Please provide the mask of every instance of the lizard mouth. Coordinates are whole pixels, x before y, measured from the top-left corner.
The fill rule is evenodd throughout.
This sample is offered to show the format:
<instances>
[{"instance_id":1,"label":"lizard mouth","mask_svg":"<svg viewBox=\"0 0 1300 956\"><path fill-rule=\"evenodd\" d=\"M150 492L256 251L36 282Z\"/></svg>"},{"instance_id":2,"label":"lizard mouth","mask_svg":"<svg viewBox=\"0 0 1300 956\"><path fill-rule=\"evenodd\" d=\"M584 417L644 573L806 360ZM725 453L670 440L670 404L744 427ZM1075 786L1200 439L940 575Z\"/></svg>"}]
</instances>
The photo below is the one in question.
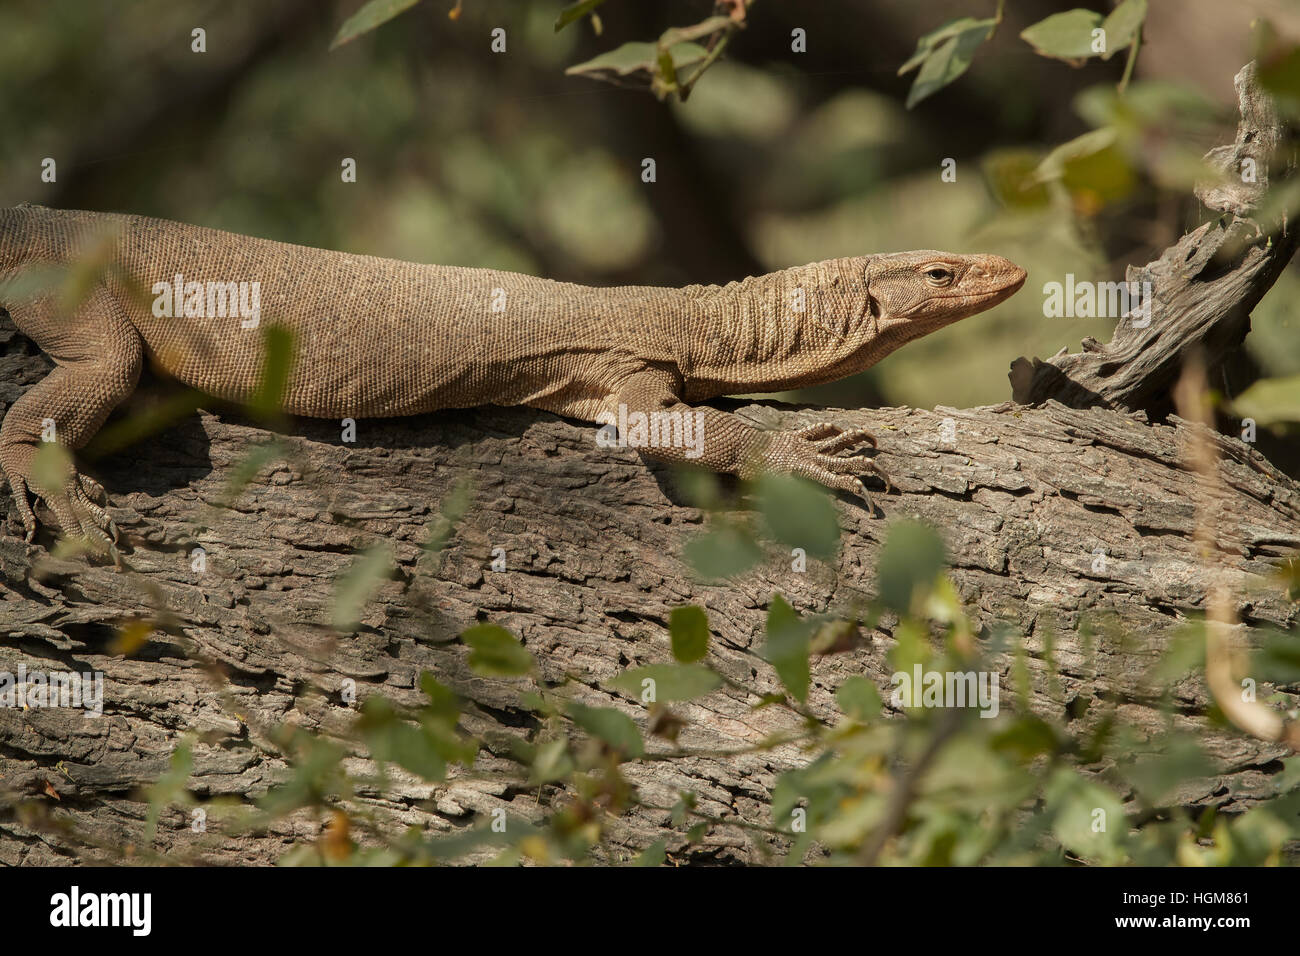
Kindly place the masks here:
<instances>
[{"instance_id":1,"label":"lizard mouth","mask_svg":"<svg viewBox=\"0 0 1300 956\"><path fill-rule=\"evenodd\" d=\"M1000 288L985 292L973 293L957 293L943 297L957 307L977 307L982 311L1000 303L1009 298L1022 288L1026 280L1024 275Z\"/></svg>"},{"instance_id":2,"label":"lizard mouth","mask_svg":"<svg viewBox=\"0 0 1300 956\"><path fill-rule=\"evenodd\" d=\"M979 304L986 307L990 307L1008 299L1022 288L1027 280L1027 273L1023 268L1015 267L1016 271L1008 276L1006 283L999 288L988 292L965 295L961 297L969 304Z\"/></svg>"},{"instance_id":3,"label":"lizard mouth","mask_svg":"<svg viewBox=\"0 0 1300 956\"><path fill-rule=\"evenodd\" d=\"M1007 295L1013 294L1021 289L1027 280L1027 270L1017 267L1017 273L1013 275L1005 289Z\"/></svg>"}]
</instances>

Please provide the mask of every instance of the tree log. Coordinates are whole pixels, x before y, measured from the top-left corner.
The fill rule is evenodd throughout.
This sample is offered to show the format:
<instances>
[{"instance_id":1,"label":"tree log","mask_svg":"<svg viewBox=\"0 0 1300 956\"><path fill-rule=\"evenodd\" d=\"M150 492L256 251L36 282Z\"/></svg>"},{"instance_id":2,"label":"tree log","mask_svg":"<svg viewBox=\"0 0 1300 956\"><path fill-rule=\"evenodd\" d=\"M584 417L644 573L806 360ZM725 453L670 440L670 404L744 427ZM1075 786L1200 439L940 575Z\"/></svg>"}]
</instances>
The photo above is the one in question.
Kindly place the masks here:
<instances>
[{"instance_id":1,"label":"tree log","mask_svg":"<svg viewBox=\"0 0 1300 956\"><path fill-rule=\"evenodd\" d=\"M102 719L54 709L0 710L0 863L43 863L95 859L100 847L147 847L140 787L161 776L181 735L197 731L191 793L252 800L287 773L285 759L260 728L288 722L325 734L342 733L355 715L339 696L344 679L400 702L418 702L417 674L429 668L470 702L464 728L492 743L479 766L499 765L505 737L529 729L518 699L522 681L481 679L469 672L458 632L483 617L510 628L538 658L547 680L576 679L585 701L618 706L644 724L645 707L602 688L627 667L670 659L666 623L673 607L698 602L710 613L713 664L759 694L779 689L774 673L759 656L766 606L777 591L803 612L847 611L873 591L873 569L889 520L911 515L943 530L961 597L982 626L1006 622L1024 636L1035 678L1034 707L1058 715L1090 702L1117 701L1130 720L1155 732L1167 719L1143 678L1179 623L1203 610L1209 576L1193 545L1194 510L1203 492L1182 457L1191 426L1051 403L1042 408L814 410L753 404L740 411L767 425L789 427L827 417L881 435L880 457L898 491L878 500L884 520L847 497L837 503L844 537L838 557L796 574L784 552L730 583L696 583L679 555L706 517L680 500L672 475L632 451L596 449L591 427L525 409L485 409L363 424L358 444L341 444L334 423L301 422L286 435L287 460L269 464L229 509L215 509L231 470L265 434L238 420L204 413L99 464L129 546L124 571L80 557L57 559L11 533L0 539L0 670L100 670L107 676ZM1211 503L1223 556L1249 624L1291 625L1297 611L1277 590L1247 587L1276 558L1300 545L1300 487L1238 441L1215 435L1226 493ZM792 746L740 757L694 757L632 765L629 774L647 805L623 819L621 839L630 850L657 839L680 790L695 791L705 812L765 823L765 801L776 774L804 759ZM436 786L398 775L391 789L361 799L386 826L455 830L500 806L529 819L541 815L536 792L469 780ZM174 859L269 864L296 838L317 836L319 823L305 817L265 835L195 834L180 808L163 813L152 849ZM751 709L758 696L724 688L675 710L689 721L680 743L710 752L745 746L793 724L780 708ZM1225 770L1181 799L1240 808L1261 792L1284 750L1178 715L1178 723L1197 728ZM368 604L358 632L342 637L329 627L333 586L360 550L385 540L395 546L399 572ZM888 692L889 620L858 647L814 660L811 709L831 717L834 688L850 674L867 674ZM473 501L436 569L418 563L431 514L463 475L473 478ZM2 360L5 404L42 375L47 363L11 331ZM721 829L689 858L754 862L757 846ZM116 627L136 615L164 622L133 655L114 653ZM1207 703L1200 681L1177 687L1179 715ZM1058 687L1045 680L1047 633L1054 633ZM36 821L14 808L35 801L49 812ZM1090 651L1078 635L1089 618L1099 636ZM205 573L191 570L195 545L208 554ZM496 548L504 549L506 570L490 570Z\"/></svg>"}]
</instances>

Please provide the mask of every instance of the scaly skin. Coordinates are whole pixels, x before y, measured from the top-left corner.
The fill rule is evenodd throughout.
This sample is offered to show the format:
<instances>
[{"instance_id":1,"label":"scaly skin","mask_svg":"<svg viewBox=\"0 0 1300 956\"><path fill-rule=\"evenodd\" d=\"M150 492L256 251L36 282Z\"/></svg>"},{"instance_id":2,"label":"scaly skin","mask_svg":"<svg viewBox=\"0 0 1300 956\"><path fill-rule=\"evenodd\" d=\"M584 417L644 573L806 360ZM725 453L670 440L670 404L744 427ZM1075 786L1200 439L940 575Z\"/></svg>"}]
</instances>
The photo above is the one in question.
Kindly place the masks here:
<instances>
[{"instance_id":1,"label":"scaly skin","mask_svg":"<svg viewBox=\"0 0 1300 956\"><path fill-rule=\"evenodd\" d=\"M390 417L485 404L527 405L590 421L625 412L700 412L704 438L696 450L670 445L642 449L653 457L750 477L763 469L794 474L867 497L858 473L875 470L870 457L837 454L874 439L864 431L843 431L829 421L788 433L759 431L727 412L689 405L727 394L781 390L832 381L863 370L912 339L998 304L1021 287L1026 273L1002 257L922 251L827 260L722 286L592 288L494 270L425 265L302 247L156 219L23 206L0 212L0 302L23 332L54 358L57 367L10 408L0 429L0 461L30 542L38 525L27 492L40 494L66 533L111 545L117 529L95 500L103 490L73 469L59 491L33 488L32 467L45 424L54 423L55 440L70 450L82 448L134 386L146 358L163 373L217 397L241 402L256 390L263 365L263 330L242 327L240 317L155 317L153 285L183 274L185 282L259 282L262 323L286 325L295 335L294 361L282 401L286 412L313 417ZM69 314L54 291L33 291L32 267L73 265L96 250L108 252L88 294Z\"/></svg>"}]
</instances>

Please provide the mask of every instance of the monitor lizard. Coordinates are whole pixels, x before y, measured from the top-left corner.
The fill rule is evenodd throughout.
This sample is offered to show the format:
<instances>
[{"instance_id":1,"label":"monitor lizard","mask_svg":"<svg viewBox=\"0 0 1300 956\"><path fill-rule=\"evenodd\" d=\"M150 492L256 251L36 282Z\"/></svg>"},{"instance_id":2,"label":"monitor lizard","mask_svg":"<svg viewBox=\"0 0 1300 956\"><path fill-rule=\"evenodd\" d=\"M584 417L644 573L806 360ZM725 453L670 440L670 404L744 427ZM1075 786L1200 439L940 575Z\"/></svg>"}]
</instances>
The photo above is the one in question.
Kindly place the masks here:
<instances>
[{"instance_id":1,"label":"monitor lizard","mask_svg":"<svg viewBox=\"0 0 1300 956\"><path fill-rule=\"evenodd\" d=\"M0 299L19 329L54 359L55 369L12 404L0 427L0 461L29 543L38 529L30 494L42 498L65 533L112 547L118 534L99 484L70 465L55 487L37 487L31 473L40 443L52 439L71 451L82 448L135 387L146 359L164 374L218 398L243 402L259 386L265 348L259 315L291 329L296 348L281 403L288 414L330 418L394 417L484 404L525 405L588 421L627 422L629 413L686 412L702 429L693 448L669 441L642 449L650 456L750 478L764 470L798 475L870 500L859 475L878 470L867 454L840 454L876 441L868 432L823 422L788 432L760 430L727 411L694 404L725 395L778 391L829 382L866 369L905 343L1004 301L1024 284L1025 270L998 255L961 255L929 250L830 259L722 285L591 287L489 269L418 264L289 244L159 219L25 205L0 211ZM38 267L71 267L108 236L108 261L70 309L53 290L11 281Z\"/></svg>"}]
</instances>

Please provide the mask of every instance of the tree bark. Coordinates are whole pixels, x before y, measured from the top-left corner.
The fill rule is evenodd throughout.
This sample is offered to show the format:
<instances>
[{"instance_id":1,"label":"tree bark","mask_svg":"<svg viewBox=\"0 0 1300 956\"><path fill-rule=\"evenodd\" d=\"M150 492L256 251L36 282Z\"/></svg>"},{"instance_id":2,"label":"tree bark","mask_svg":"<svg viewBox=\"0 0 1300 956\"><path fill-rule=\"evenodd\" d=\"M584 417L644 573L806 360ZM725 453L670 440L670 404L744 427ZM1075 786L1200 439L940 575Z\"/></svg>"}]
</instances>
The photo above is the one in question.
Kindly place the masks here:
<instances>
[{"instance_id":1,"label":"tree bark","mask_svg":"<svg viewBox=\"0 0 1300 956\"><path fill-rule=\"evenodd\" d=\"M1080 714L1082 704L1118 701L1129 719L1154 731L1167 719L1143 678L1181 622L1203 610L1210 576L1193 545L1194 510L1203 492L1182 457L1190 426L1050 403L1042 408L834 411L749 406L743 412L783 428L825 417L881 435L881 459L899 491L880 500L885 521L845 497L838 503L844 540L838 558L796 574L784 552L729 584L696 583L680 556L683 543L702 529L702 512L680 503L671 476L629 450L597 450L592 428L528 410L486 409L363 425L357 446L341 445L333 424L304 423L285 438L290 460L269 465L230 509L213 509L231 470L264 435L250 425L204 413L99 467L131 546L124 572L79 558L60 560L10 534L0 539L0 669L104 671L106 709L99 720L62 710L0 710L0 758L8 808L0 820L0 862L64 862L82 841L146 850L140 787L162 775L181 735L198 732L190 790L198 796L253 799L286 773L285 759L259 728L288 722L333 735L355 716L339 695L344 678L401 702L418 702L417 673L429 668L471 702L464 729L494 742L528 729L517 699L523 682L473 677L455 635L482 616L511 629L537 657L547 680L575 677L587 702L619 706L643 724L644 707L601 688L627 667L670 659L666 626L671 608L697 602L710 613L713 664L759 693L778 690L774 674L759 656L766 606L776 591L805 613L850 609L873 590L873 569L890 518L917 517L942 529L961 596L981 625L1009 622L1032 654L1036 709ZM1288 626L1297 612L1275 588L1251 593L1247 583L1300 543L1300 487L1236 440L1215 435L1226 493L1211 503L1223 558L1248 623ZM802 760L792 745L768 754L641 763L628 772L653 811L637 810L622 823L629 849L656 839L680 790L694 790L704 811L766 824L764 801L777 773ZM393 831L410 824L453 830L498 807L529 818L541 814L535 791L469 782L435 786L399 776L391 790L361 798ZM680 742L694 749L733 750L792 725L779 707L750 711L757 696L723 689L676 711L690 722ZM1284 750L1182 716L1227 768L1184 799L1240 807L1264 787ZM153 849L175 858L270 863L292 839L317 835L312 819L263 835L194 834L184 811L164 812ZM400 576L381 587L356 634L339 637L329 626L334 582L361 549L385 540L395 546ZM829 717L835 687L850 674L866 674L888 691L889 621L858 648L814 660L811 708ZM436 571L416 565L431 514L459 477L474 479L473 502ZM167 624L131 657L112 652L117 625L138 615ZM754 861L757 847L721 829L693 858ZM2 361L26 383L38 377L45 360L19 351L15 335ZM1177 688L1180 714L1207 703L1199 680ZM1047 633L1053 632L1059 693L1044 678ZM1099 635L1091 653L1077 635L1087 619ZM224 705L213 671L221 672L237 707ZM191 570L195 545L208 553L205 573ZM946 417L956 426L951 448L941 438ZM504 549L506 570L490 570L496 548ZM505 759L484 751L479 762L488 769Z\"/></svg>"}]
</instances>

